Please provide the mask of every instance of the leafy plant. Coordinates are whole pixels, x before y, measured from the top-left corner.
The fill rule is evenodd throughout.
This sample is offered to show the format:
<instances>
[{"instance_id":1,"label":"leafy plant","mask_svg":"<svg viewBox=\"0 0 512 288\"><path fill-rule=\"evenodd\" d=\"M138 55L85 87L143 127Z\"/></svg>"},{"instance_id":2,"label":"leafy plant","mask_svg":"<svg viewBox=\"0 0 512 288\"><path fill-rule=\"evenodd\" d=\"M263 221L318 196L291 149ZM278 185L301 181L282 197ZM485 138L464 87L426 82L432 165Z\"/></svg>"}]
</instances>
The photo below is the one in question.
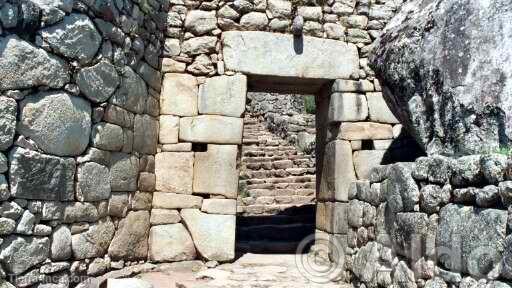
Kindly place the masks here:
<instances>
[{"instance_id":1,"label":"leafy plant","mask_svg":"<svg viewBox=\"0 0 512 288\"><path fill-rule=\"evenodd\" d=\"M316 109L315 96L311 95L307 95L309 96L305 96L304 101L304 105L306 113L311 114L316 114Z\"/></svg>"},{"instance_id":2,"label":"leafy plant","mask_svg":"<svg viewBox=\"0 0 512 288\"><path fill-rule=\"evenodd\" d=\"M508 146L506 147L500 147L496 153L499 154L508 156L512 156L512 147Z\"/></svg>"}]
</instances>

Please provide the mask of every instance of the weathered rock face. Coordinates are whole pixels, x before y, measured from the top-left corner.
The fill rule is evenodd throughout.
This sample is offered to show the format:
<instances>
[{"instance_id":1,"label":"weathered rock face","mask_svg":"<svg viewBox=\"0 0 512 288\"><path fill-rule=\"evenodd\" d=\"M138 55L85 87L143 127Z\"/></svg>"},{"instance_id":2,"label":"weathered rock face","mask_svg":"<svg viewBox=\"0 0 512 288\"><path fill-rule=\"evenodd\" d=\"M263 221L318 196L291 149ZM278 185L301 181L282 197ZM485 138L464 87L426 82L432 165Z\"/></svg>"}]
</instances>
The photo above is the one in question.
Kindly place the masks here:
<instances>
[{"instance_id":1,"label":"weathered rock face","mask_svg":"<svg viewBox=\"0 0 512 288\"><path fill-rule=\"evenodd\" d=\"M46 155L33 151L17 147L12 150L9 157L10 165L10 184L12 195L19 198L48 200L67 201L74 199L73 181L75 172L75 161L71 158L62 158Z\"/></svg>"},{"instance_id":2,"label":"weathered rock face","mask_svg":"<svg viewBox=\"0 0 512 288\"><path fill-rule=\"evenodd\" d=\"M20 115L21 121L19 122L18 129L21 134L35 141L38 146L47 153L62 156L72 156L81 154L86 148L89 141L89 137L91 129L91 108L89 103L81 98L73 96L63 92L51 92L32 95L20 103Z\"/></svg>"},{"instance_id":3,"label":"weathered rock face","mask_svg":"<svg viewBox=\"0 0 512 288\"><path fill-rule=\"evenodd\" d=\"M17 105L15 100L5 97L0 97L0 150L5 150L13 144L14 136L15 135L16 121Z\"/></svg>"},{"instance_id":4,"label":"weathered rock face","mask_svg":"<svg viewBox=\"0 0 512 288\"><path fill-rule=\"evenodd\" d=\"M149 257L152 261L159 262L193 260L196 256L196 250L191 237L186 228L182 224L178 223L179 224L160 225L152 227L150 233L149 243L150 243Z\"/></svg>"},{"instance_id":5,"label":"weathered rock face","mask_svg":"<svg viewBox=\"0 0 512 288\"><path fill-rule=\"evenodd\" d=\"M385 99L397 116L428 154L451 154L458 155L473 154L484 151L495 150L500 146L507 145L512 137L512 68L506 60L512 57L512 49L502 49L512 42L511 3L503 0L483 1L453 0L449 1L426 1L418 0L409 2L403 6L401 11L388 25L382 36L378 41L370 62L384 86Z\"/></svg>"},{"instance_id":6,"label":"weathered rock face","mask_svg":"<svg viewBox=\"0 0 512 288\"><path fill-rule=\"evenodd\" d=\"M69 81L70 77L68 67L62 59L48 54L43 49L37 48L13 35L11 35L0 39L0 50L3 51L0 60L0 75L2 80L0 84L0 89L4 90L11 89L20 89L41 86L48 86L54 88L59 88Z\"/></svg>"},{"instance_id":7,"label":"weathered rock face","mask_svg":"<svg viewBox=\"0 0 512 288\"><path fill-rule=\"evenodd\" d=\"M148 252L148 242L150 219L149 211L134 211L129 213L125 219L121 220L117 231L109 248L109 255L115 260L119 259L134 260L146 259Z\"/></svg>"},{"instance_id":8,"label":"weathered rock face","mask_svg":"<svg viewBox=\"0 0 512 288\"><path fill-rule=\"evenodd\" d=\"M115 227L110 218L106 218L99 221L97 224L91 225L88 231L78 234L72 236L72 249L74 258L79 259L84 259L88 258L101 257L106 253L112 239L115 231Z\"/></svg>"},{"instance_id":9,"label":"weathered rock face","mask_svg":"<svg viewBox=\"0 0 512 288\"><path fill-rule=\"evenodd\" d=\"M22 237L13 235L5 239L4 240L1 247L0 260L8 272L18 275L26 271L30 268L44 261L49 256L50 246L50 242L48 238Z\"/></svg>"}]
</instances>

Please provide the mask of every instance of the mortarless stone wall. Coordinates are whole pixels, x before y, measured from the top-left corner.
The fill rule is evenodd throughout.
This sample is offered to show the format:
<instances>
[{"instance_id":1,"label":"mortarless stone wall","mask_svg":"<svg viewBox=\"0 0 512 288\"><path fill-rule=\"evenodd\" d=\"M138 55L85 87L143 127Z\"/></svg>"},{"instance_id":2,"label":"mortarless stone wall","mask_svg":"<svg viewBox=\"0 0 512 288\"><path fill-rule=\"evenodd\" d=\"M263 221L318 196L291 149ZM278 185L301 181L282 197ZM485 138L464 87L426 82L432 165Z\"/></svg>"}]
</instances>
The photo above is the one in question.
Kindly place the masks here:
<instances>
[{"instance_id":1,"label":"mortarless stone wall","mask_svg":"<svg viewBox=\"0 0 512 288\"><path fill-rule=\"evenodd\" d=\"M348 272L346 279L359 286L374 287L510 287L510 203L512 187L511 162L507 156L496 154L489 154L449 158L441 156L422 157L413 162L374 167L369 175L369 179L352 183L348 196L350 202L345 208L347 237L336 237L342 247L346 247L345 267Z\"/></svg>"}]
</instances>

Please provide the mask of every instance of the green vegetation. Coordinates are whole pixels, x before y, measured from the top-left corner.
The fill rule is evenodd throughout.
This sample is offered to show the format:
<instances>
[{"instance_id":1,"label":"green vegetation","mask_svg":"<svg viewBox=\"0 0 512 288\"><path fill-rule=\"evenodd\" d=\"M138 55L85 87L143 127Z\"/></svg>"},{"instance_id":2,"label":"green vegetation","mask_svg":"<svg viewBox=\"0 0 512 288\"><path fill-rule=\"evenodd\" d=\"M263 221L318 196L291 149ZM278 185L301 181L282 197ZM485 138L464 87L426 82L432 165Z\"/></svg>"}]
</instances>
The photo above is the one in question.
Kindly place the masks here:
<instances>
[{"instance_id":1,"label":"green vegetation","mask_svg":"<svg viewBox=\"0 0 512 288\"><path fill-rule=\"evenodd\" d=\"M307 95L309 96L305 96L304 100L304 104L306 112L306 113L311 114L316 114L316 109L315 96L311 95Z\"/></svg>"},{"instance_id":2,"label":"green vegetation","mask_svg":"<svg viewBox=\"0 0 512 288\"><path fill-rule=\"evenodd\" d=\"M502 155L511 156L512 156L512 147L508 146L506 147L501 147L495 152Z\"/></svg>"}]
</instances>

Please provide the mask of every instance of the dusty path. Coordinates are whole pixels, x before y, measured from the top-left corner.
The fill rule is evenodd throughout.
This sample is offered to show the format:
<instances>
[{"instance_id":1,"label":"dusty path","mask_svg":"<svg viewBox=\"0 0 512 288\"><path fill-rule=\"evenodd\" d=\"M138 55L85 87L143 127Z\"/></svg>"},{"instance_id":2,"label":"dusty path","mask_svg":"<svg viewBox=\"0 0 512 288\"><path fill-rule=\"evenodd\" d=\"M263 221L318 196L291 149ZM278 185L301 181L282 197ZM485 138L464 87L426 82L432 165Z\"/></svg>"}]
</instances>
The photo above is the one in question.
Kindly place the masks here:
<instances>
[{"instance_id":1,"label":"dusty path","mask_svg":"<svg viewBox=\"0 0 512 288\"><path fill-rule=\"evenodd\" d=\"M297 268L295 255L259 254L246 254L234 263L221 265L214 268L206 269L197 272L191 271L169 271L147 273L139 275L138 277L150 283L156 288L253 288L293 288L314 288L318 287L327 288L347 288L351 286L345 284L329 282L325 283L316 283L311 281Z\"/></svg>"}]
</instances>

